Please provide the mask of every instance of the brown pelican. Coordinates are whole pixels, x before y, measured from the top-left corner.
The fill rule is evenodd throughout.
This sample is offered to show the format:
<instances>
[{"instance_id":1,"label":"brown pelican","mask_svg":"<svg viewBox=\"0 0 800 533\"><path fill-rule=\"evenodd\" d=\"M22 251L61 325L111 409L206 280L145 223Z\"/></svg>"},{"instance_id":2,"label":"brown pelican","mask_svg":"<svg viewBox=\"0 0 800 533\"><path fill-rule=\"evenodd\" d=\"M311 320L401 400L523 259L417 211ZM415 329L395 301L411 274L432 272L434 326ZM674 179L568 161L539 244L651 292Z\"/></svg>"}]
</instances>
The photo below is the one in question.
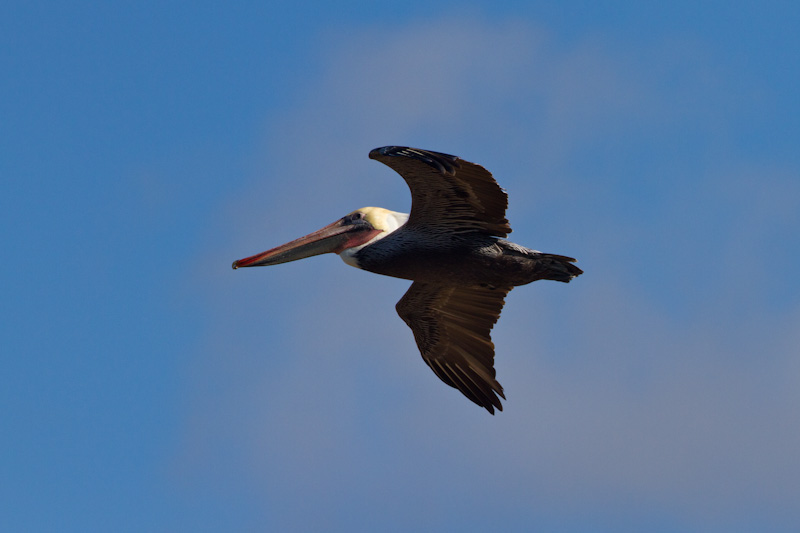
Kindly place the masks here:
<instances>
[{"instance_id":1,"label":"brown pelican","mask_svg":"<svg viewBox=\"0 0 800 533\"><path fill-rule=\"evenodd\" d=\"M400 174L408 184L412 198L411 214L405 214L371 206L356 210L320 230L278 247L233 263L233 268L279 264L329 252L337 253L348 264L371 272L414 281L395 308L411 330L424 360L439 378L491 413L502 408L498 395L504 399L503 389L495 377L493 344L489 333L498 319L506 296L513 287L543 279L567 282L582 273L573 258L531 250L503 239L511 230L506 218L507 196L487 170L480 166L447 154L405 147L388 146L372 150L368 156L385 164Z\"/></svg>"}]
</instances>

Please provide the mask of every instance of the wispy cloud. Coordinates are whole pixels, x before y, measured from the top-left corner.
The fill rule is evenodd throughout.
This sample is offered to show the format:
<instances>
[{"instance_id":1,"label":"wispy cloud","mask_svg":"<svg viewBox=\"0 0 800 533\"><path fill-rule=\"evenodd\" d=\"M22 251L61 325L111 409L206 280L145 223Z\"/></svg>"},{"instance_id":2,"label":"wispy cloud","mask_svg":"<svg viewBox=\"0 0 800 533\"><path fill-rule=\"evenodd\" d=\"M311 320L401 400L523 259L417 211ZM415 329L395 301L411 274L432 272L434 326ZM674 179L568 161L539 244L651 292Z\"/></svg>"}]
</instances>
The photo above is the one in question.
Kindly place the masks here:
<instances>
[{"instance_id":1,"label":"wispy cloud","mask_svg":"<svg viewBox=\"0 0 800 533\"><path fill-rule=\"evenodd\" d=\"M761 245L776 230L797 224L797 183L754 160L744 172L716 158L732 147L715 126L736 119L728 102L714 103L726 75L699 59L685 66L666 50L628 52L600 38L570 46L554 44L545 31L518 23L487 23L468 18L432 21L421 27L375 31L350 30L327 40L322 68L313 86L300 88L296 106L270 122L255 183L219 216L230 242L212 245L209 256L233 260L304 234L363 204L406 210L409 196L401 179L365 157L369 149L382 144L407 144L453 152L489 167L511 194L512 222L523 245L577 255L588 273L568 286L541 283L515 290L495 331L499 376L508 393L507 411L491 419L436 379L421 361L411 335L392 309L408 283L356 271L329 256L269 269L233 273L208 262L194 278L209 290L210 323L198 350L199 369L192 379L181 471L191 479L215 477L207 464L214 461L246 475L284 524L317 525L299 499L312 499L332 517L357 499L356 511L368 522L383 513L411 526L421 515L435 521L468 504L513 507L520 516L583 512L598 516L625 516L632 506L645 507L684 524L722 526L747 517L781 516L800 524L790 494L797 494L800 381L796 359L798 312L796 300L732 312L744 293L746 306L790 277L770 261ZM680 143L683 130L701 143L685 152ZM796 265L797 255L778 250L777 257ZM417 506L414 516L401 517L408 502ZM777 174L771 179L752 181L764 172ZM667 176L680 168L692 175Z\"/></svg>"}]
</instances>

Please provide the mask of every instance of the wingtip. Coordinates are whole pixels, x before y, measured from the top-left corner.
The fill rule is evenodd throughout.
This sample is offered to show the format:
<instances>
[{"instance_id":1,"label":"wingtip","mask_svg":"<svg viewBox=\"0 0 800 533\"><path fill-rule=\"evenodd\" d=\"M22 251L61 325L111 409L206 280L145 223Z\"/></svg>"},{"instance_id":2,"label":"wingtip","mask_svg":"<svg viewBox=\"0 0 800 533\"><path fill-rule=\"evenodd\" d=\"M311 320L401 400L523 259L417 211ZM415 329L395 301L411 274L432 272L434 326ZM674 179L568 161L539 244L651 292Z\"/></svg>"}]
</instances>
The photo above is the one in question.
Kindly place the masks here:
<instances>
[{"instance_id":1,"label":"wingtip","mask_svg":"<svg viewBox=\"0 0 800 533\"><path fill-rule=\"evenodd\" d=\"M495 409L501 413L503 410L503 405L499 398L506 400L502 387L499 383L495 381L496 388L493 384L490 394L488 394L479 402L464 394L470 399L478 405L487 410L490 414L495 415Z\"/></svg>"},{"instance_id":2,"label":"wingtip","mask_svg":"<svg viewBox=\"0 0 800 533\"><path fill-rule=\"evenodd\" d=\"M380 147L372 149L369 153L369 159L377 159L384 156L406 155L402 153L407 150L413 150L415 149L403 146L391 145Z\"/></svg>"},{"instance_id":3,"label":"wingtip","mask_svg":"<svg viewBox=\"0 0 800 533\"><path fill-rule=\"evenodd\" d=\"M491 415L495 416L495 408L499 412L503 412L503 405L498 399L496 403L490 403L482 405ZM504 395L502 399L505 399Z\"/></svg>"},{"instance_id":4,"label":"wingtip","mask_svg":"<svg viewBox=\"0 0 800 533\"><path fill-rule=\"evenodd\" d=\"M369 158L379 160L383 157L405 157L419 160L434 168L443 174L450 175L455 175L456 170L461 167L458 156L439 152L409 147L392 145L373 149L369 153Z\"/></svg>"},{"instance_id":5,"label":"wingtip","mask_svg":"<svg viewBox=\"0 0 800 533\"><path fill-rule=\"evenodd\" d=\"M369 152L369 158L372 159L379 159L377 158L384 154L384 150L385 150L390 147L381 147L373 149Z\"/></svg>"}]
</instances>

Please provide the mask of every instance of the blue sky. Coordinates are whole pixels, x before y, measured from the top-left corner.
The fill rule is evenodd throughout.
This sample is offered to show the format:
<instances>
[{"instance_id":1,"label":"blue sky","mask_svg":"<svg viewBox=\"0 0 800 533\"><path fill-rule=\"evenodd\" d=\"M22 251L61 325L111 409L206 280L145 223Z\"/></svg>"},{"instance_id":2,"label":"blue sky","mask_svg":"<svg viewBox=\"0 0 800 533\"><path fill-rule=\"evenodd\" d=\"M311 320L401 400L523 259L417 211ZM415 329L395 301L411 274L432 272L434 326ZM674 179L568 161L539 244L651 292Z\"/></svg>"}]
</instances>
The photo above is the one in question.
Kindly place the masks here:
<instances>
[{"instance_id":1,"label":"blue sky","mask_svg":"<svg viewBox=\"0 0 800 533\"><path fill-rule=\"evenodd\" d=\"M476 530L532 531L796 531L800 526L800 282L800 99L800 9L790 2L563 2L411 2L399 4L339 3L6 2L0 18L0 210L3 251L2 330L0 529L35 531L228 531ZM401 178L367 157L369 149L391 143L449 152L488 167L509 194L512 240L533 248L577 257L586 274L569 285L541 282L512 291L494 334L497 372L508 396L504 412L491 417L437 380L420 359L410 332L393 309L409 283L357 271L330 255L270 268L231 271L231 261L298 237L364 205L407 211L411 200Z\"/></svg>"}]
</instances>

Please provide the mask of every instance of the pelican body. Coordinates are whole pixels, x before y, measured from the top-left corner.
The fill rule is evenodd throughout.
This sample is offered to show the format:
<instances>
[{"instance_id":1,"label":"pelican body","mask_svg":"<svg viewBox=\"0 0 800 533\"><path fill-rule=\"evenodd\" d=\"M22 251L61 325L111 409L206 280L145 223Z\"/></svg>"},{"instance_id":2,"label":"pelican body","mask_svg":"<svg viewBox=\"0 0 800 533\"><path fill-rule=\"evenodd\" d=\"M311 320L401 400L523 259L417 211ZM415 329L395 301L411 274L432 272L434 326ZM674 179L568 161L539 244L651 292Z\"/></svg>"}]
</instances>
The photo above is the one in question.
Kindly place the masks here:
<instances>
[{"instance_id":1,"label":"pelican body","mask_svg":"<svg viewBox=\"0 0 800 533\"><path fill-rule=\"evenodd\" d=\"M259 254L235 261L232 268L279 264L329 252L337 253L349 265L379 274L414 281L396 307L397 312L412 330L423 359L439 378L491 413L503 409L499 397L505 398L494 368L494 347L489 335L501 312L506 294L514 287L543 279L567 282L582 273L570 257L539 252L502 239L512 231L506 218L507 196L487 170L480 166L443 153L405 147L389 146L372 150L368 156L394 169L406 180L412 195L411 214L406 214L375 207L362 208L309 235Z\"/></svg>"}]
</instances>

